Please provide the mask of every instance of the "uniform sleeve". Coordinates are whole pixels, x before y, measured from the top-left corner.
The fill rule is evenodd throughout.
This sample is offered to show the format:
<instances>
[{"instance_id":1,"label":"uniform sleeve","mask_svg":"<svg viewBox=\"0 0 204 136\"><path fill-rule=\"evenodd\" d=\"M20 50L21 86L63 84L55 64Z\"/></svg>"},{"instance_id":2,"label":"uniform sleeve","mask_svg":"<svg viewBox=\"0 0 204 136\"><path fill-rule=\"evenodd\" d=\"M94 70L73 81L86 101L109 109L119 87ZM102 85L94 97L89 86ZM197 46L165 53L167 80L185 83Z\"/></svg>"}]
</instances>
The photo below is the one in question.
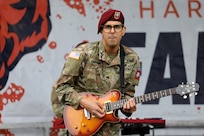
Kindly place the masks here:
<instances>
[{"instance_id":1,"label":"uniform sleeve","mask_svg":"<svg viewBox=\"0 0 204 136\"><path fill-rule=\"evenodd\" d=\"M125 95L127 95L131 97L134 97L135 91L135 85L136 87L139 83L140 78L141 74L141 70L140 61L138 55L134 53L135 54L132 54L130 58L132 59L130 59L131 61L131 65L130 63L129 69L131 69L131 72L129 78L127 80L126 84L126 88Z\"/></svg>"},{"instance_id":2,"label":"uniform sleeve","mask_svg":"<svg viewBox=\"0 0 204 136\"><path fill-rule=\"evenodd\" d=\"M51 96L51 102L53 111L56 117L61 118L63 117L63 112L64 106L58 99L57 95L55 91L55 89L56 88L52 87Z\"/></svg>"},{"instance_id":3,"label":"uniform sleeve","mask_svg":"<svg viewBox=\"0 0 204 136\"><path fill-rule=\"evenodd\" d=\"M134 85L138 85L139 83L140 78L141 74L141 69L139 57L136 55L135 58L135 63L133 67L131 75L129 81Z\"/></svg>"},{"instance_id":4,"label":"uniform sleeve","mask_svg":"<svg viewBox=\"0 0 204 136\"><path fill-rule=\"evenodd\" d=\"M131 66L131 68L132 70L130 75L128 79L127 80L126 84L125 93L123 97L121 98L124 99L129 99L133 97L134 97L135 91L135 85L136 87L139 83L140 76L141 74L141 70L140 61L138 55L131 50L133 52L128 56L129 58L129 64L127 65L130 65L129 68L129 70ZM121 112L128 117L132 115L132 113L125 113L121 108Z\"/></svg>"},{"instance_id":5,"label":"uniform sleeve","mask_svg":"<svg viewBox=\"0 0 204 136\"><path fill-rule=\"evenodd\" d=\"M83 57L82 53L79 51L78 51L75 49L70 53L66 62L64 65L62 72L57 82L57 85L56 90L55 90L58 95L58 99L64 104L69 105L75 108L76 109L78 108L80 100L82 99L82 97L78 92L80 91L74 88L76 80L77 80L79 75L82 61Z\"/></svg>"}]
</instances>

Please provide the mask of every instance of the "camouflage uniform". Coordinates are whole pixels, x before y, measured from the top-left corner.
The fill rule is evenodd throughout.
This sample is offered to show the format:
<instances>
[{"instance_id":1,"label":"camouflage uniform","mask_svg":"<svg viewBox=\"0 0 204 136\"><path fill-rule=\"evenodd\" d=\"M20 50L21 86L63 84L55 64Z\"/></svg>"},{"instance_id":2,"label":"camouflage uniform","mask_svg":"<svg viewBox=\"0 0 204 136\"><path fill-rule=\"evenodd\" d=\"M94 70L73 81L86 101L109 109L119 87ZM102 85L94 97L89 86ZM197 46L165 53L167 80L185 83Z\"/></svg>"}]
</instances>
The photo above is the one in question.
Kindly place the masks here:
<instances>
[{"instance_id":1,"label":"camouflage uniform","mask_svg":"<svg viewBox=\"0 0 204 136\"><path fill-rule=\"evenodd\" d=\"M64 104L59 101L55 90L56 86L55 85L52 87L51 98L51 102L53 111L55 115L55 117L59 118L63 120L63 116ZM58 135L61 136L67 136L67 130L63 128L62 128L60 129L59 130ZM63 125L64 122L63 121L59 124L60 126L62 122Z\"/></svg>"},{"instance_id":2,"label":"camouflage uniform","mask_svg":"<svg viewBox=\"0 0 204 136\"><path fill-rule=\"evenodd\" d=\"M64 104L72 106L76 109L78 108L80 100L83 98L78 92L92 92L101 95L106 93L112 89L120 89L120 57L119 52L115 57L111 59L105 51L101 41L98 42L90 43L83 44L72 50L65 64L61 75L57 82L57 86L56 91L58 95L59 100L61 100ZM138 85L139 79L137 74L140 67L139 56L130 48L124 46L124 50L126 54L124 62L125 66L124 80L126 88L125 89L125 98L129 98L134 96L135 90L135 85ZM101 128L94 136L105 136L103 135L112 136L119 136L120 123L105 123Z\"/></svg>"},{"instance_id":3,"label":"camouflage uniform","mask_svg":"<svg viewBox=\"0 0 204 136\"><path fill-rule=\"evenodd\" d=\"M55 90L55 87L52 87L51 98L52 108L54 113L57 118L63 118L63 116L64 104L59 101Z\"/></svg>"}]
</instances>

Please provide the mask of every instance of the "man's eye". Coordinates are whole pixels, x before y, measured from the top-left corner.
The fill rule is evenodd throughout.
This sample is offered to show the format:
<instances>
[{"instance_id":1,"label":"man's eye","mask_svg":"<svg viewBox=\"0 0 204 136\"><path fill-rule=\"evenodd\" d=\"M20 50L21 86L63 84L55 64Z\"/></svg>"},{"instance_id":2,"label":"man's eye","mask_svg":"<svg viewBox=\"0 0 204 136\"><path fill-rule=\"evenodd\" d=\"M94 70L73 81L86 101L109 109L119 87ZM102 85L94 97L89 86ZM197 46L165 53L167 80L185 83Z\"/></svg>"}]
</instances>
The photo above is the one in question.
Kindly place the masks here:
<instances>
[{"instance_id":1,"label":"man's eye","mask_svg":"<svg viewBox=\"0 0 204 136\"><path fill-rule=\"evenodd\" d=\"M122 27L119 25L115 25L114 28L117 28L115 29Z\"/></svg>"},{"instance_id":2,"label":"man's eye","mask_svg":"<svg viewBox=\"0 0 204 136\"><path fill-rule=\"evenodd\" d=\"M105 28L110 29L113 27L109 25L108 25L106 26L105 27Z\"/></svg>"}]
</instances>

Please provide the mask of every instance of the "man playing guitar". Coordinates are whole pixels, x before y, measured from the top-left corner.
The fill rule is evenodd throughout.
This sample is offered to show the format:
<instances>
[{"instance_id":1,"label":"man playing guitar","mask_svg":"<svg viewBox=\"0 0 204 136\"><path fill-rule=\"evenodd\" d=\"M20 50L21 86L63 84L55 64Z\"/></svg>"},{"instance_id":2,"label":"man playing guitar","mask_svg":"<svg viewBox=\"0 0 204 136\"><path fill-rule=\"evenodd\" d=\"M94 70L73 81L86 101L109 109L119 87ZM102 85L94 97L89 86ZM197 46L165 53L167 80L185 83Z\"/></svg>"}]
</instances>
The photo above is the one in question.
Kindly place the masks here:
<instances>
[{"instance_id":1,"label":"man playing guitar","mask_svg":"<svg viewBox=\"0 0 204 136\"><path fill-rule=\"evenodd\" d=\"M120 109L121 112L127 116L131 116L132 113L136 111L136 104L132 97L134 97L135 91L135 86L138 85L141 72L140 69L140 63L138 55L130 48L124 45L121 45L121 38L125 35L126 29L124 25L124 17L121 11L112 9L110 9L102 14L98 24L98 35L100 32L102 39L100 41L82 44L75 48L70 52L61 74L57 82L56 92L60 101L65 104L65 124L72 135L81 135L112 136L118 136L120 127L118 116L118 110L108 111L108 109L118 105L110 105L105 99L100 97L110 92L106 97L110 97L114 101L114 99L119 99L123 98L127 99ZM120 80L123 78L124 80L123 90L121 95L113 91L114 89L121 90L121 84ZM124 57L124 73L124 79L121 75L121 57ZM67 120L71 122L66 124L66 116L72 116ZM108 118L113 121L106 121L105 118ZM93 125L87 121L92 120ZM69 106L68 111L66 111L66 106ZM77 111L83 111L79 115ZM114 111L114 115L109 113ZM123 50L123 55L120 54ZM76 121L77 123L71 123Z\"/></svg>"}]
</instances>

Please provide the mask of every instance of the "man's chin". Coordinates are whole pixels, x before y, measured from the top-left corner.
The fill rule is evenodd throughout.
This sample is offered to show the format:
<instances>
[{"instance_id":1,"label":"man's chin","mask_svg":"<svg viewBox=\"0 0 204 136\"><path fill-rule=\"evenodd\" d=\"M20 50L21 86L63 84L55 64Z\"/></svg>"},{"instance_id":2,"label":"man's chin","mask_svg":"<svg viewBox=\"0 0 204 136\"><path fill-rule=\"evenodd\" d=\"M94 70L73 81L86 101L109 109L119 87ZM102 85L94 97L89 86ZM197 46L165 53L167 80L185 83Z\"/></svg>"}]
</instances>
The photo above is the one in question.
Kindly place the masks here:
<instances>
[{"instance_id":1,"label":"man's chin","mask_svg":"<svg viewBox=\"0 0 204 136\"><path fill-rule=\"evenodd\" d=\"M109 40L109 46L113 47L117 46L117 42L115 40L111 40L110 42Z\"/></svg>"}]
</instances>

